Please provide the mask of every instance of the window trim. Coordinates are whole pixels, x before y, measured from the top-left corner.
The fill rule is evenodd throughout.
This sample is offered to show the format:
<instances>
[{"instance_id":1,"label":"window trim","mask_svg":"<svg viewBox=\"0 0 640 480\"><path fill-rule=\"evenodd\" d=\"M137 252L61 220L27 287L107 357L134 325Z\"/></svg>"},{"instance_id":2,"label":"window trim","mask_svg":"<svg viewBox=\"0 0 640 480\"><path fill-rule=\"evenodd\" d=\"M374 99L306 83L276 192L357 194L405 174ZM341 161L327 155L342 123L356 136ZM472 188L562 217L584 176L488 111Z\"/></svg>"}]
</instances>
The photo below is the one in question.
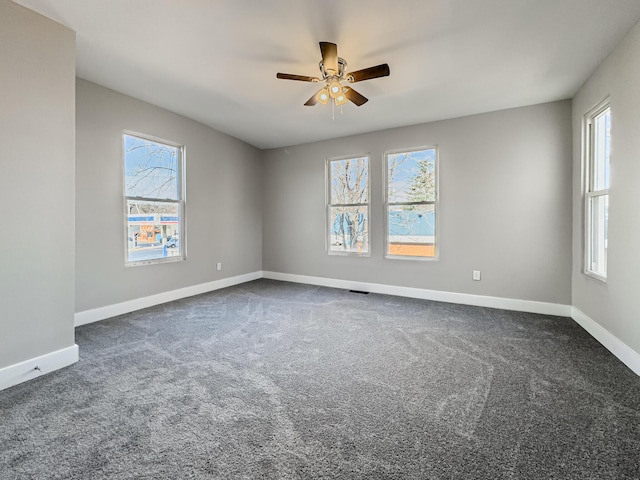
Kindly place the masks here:
<instances>
[{"instance_id":1,"label":"window trim","mask_svg":"<svg viewBox=\"0 0 640 480\"><path fill-rule=\"evenodd\" d=\"M382 164L383 172L383 233L384 237L383 248L383 259L395 260L428 262L439 261L440 257L440 217L439 213L440 207L440 197L439 190L440 186L439 175L439 145L437 144L423 146L417 147L388 150L383 153L383 160ZM435 150L435 200L426 202L399 202L390 203L388 200L388 163L389 155L400 153L407 153L425 150ZM434 205L435 221L435 233L434 237L435 251L435 256L431 257L427 257L404 255L397 255L389 254L389 206L402 205L409 205L407 204L426 205Z\"/></svg>"},{"instance_id":2,"label":"window trim","mask_svg":"<svg viewBox=\"0 0 640 480\"><path fill-rule=\"evenodd\" d=\"M121 133L121 145L122 153L121 157L123 202L122 206L124 223L124 264L125 268L179 262L187 259L186 222L186 146L182 144L151 135L131 130L123 129ZM177 178L177 182L179 189L177 200L146 197L126 196L126 157L125 143L124 139L125 135L163 144L172 147L177 148L179 153ZM175 256L136 261L132 262L128 261L128 200L139 201L146 201L151 202L179 204L180 224L179 234L181 254Z\"/></svg>"},{"instance_id":3,"label":"window trim","mask_svg":"<svg viewBox=\"0 0 640 480\"><path fill-rule=\"evenodd\" d=\"M583 245L583 274L589 277L604 283L607 283L607 271L604 275L595 271L590 268L592 248L592 238L593 230L591 200L597 197L609 197L610 184L606 189L594 190L595 176L594 177L595 149L595 140L594 129L595 119L608 110L611 111L610 97L608 96L587 112L583 118L583 175L582 188L584 200L583 207L584 214ZM612 156L610 150L609 155L610 161Z\"/></svg>"},{"instance_id":4,"label":"window trim","mask_svg":"<svg viewBox=\"0 0 640 480\"><path fill-rule=\"evenodd\" d=\"M372 248L371 225L371 157L370 153L359 153L361 154L346 155L331 157L325 159L325 250L328 255L337 256L366 257L370 257ZM367 243L368 247L366 252L337 251L331 250L331 208L337 206L367 206L367 226L368 224ZM358 203L354 204L331 204L331 181L330 177L331 171L331 162L336 161L354 159L359 158L367 158L367 204Z\"/></svg>"}]
</instances>

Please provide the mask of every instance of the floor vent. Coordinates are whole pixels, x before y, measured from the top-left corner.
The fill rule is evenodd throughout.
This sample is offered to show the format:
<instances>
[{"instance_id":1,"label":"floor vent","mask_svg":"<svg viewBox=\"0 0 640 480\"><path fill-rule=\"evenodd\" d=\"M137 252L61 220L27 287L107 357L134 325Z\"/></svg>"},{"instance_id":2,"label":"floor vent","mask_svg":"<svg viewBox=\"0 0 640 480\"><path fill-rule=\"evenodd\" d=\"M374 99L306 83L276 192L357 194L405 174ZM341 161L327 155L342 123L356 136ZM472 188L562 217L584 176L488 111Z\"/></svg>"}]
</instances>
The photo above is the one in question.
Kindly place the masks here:
<instances>
[{"instance_id":1,"label":"floor vent","mask_svg":"<svg viewBox=\"0 0 640 480\"><path fill-rule=\"evenodd\" d=\"M349 292L353 293L364 294L365 294L365 295L369 293L369 292L357 290L349 290Z\"/></svg>"}]
</instances>

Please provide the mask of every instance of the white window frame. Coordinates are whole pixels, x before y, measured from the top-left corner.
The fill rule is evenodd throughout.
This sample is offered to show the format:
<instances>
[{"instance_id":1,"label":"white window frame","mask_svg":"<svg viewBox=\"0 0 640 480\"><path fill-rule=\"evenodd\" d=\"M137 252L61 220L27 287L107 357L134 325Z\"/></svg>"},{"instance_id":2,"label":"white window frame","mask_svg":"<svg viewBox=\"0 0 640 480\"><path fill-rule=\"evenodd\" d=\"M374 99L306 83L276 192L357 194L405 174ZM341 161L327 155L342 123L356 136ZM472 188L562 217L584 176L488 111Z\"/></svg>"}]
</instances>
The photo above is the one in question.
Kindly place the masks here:
<instances>
[{"instance_id":1,"label":"white window frame","mask_svg":"<svg viewBox=\"0 0 640 480\"><path fill-rule=\"evenodd\" d=\"M597 197L608 198L610 185L603 189L596 190L594 186L595 182L595 165L596 159L595 138L595 120L608 111L611 116L610 98L607 97L585 114L583 125L583 163L584 179L583 183L584 199L584 230L583 234L584 254L584 265L583 274L606 283L607 277L607 271L606 260L604 274L593 269L592 264L593 251L594 247L593 242L594 228L606 229L604 221L596 227L592 220L592 199ZM602 244L600 254L606 256L607 246ZM609 157L611 161L611 151Z\"/></svg>"},{"instance_id":2,"label":"white window frame","mask_svg":"<svg viewBox=\"0 0 640 480\"><path fill-rule=\"evenodd\" d=\"M416 261L425 261L430 262L439 260L440 252L439 203L439 149L438 145L429 145L425 146L399 149L385 151L383 155L383 167L384 209L384 259ZM435 150L435 197L434 201L415 202L397 202L389 203L389 197L388 161L390 155L401 153L408 153L423 150ZM434 238L435 256L431 257L404 255L394 255L389 253L389 206L401 206L402 205L434 205L435 223L435 233Z\"/></svg>"},{"instance_id":3,"label":"white window frame","mask_svg":"<svg viewBox=\"0 0 640 480\"><path fill-rule=\"evenodd\" d=\"M122 174L123 182L122 186L123 196L124 226L124 261L125 267L134 267L148 265L176 262L186 260L187 245L186 240L186 186L185 182L186 148L184 145L161 138L146 134L129 130L123 130L121 135L122 155ZM178 193L178 199L171 199L147 197L131 196L126 195L126 159L125 136L132 136L141 139L163 144L178 149L177 173ZM128 201L137 201L174 204L179 204L179 213L180 219L179 228L180 254L178 255L130 262L128 254L128 247L129 241L128 228L129 224L128 219Z\"/></svg>"},{"instance_id":4,"label":"white window frame","mask_svg":"<svg viewBox=\"0 0 640 480\"><path fill-rule=\"evenodd\" d=\"M325 179L326 185L325 192L326 200L325 217L326 215L325 228L325 249L328 255L363 257L371 257L371 210L370 206L371 202L371 190L370 186L371 182L371 157L369 153L358 154L327 158L325 162ZM353 159L359 158L367 158L367 203L343 204L331 204L331 162ZM362 252L340 251L331 250L331 230L332 226L331 217L331 207L359 207L366 206L367 214L367 250Z\"/></svg>"}]
</instances>

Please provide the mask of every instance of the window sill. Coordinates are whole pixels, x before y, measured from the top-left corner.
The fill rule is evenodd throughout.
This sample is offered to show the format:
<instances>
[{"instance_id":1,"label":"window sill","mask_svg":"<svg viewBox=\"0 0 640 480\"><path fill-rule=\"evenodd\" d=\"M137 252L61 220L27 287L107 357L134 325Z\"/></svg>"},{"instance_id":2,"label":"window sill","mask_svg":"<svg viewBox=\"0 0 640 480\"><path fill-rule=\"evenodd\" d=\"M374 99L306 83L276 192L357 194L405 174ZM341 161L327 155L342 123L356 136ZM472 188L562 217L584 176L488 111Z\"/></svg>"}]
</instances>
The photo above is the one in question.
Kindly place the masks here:
<instances>
[{"instance_id":1,"label":"window sill","mask_svg":"<svg viewBox=\"0 0 640 480\"><path fill-rule=\"evenodd\" d=\"M583 271L583 274L588 277L593 279L601 283L606 284L607 282L607 277L597 273L590 271Z\"/></svg>"},{"instance_id":2,"label":"window sill","mask_svg":"<svg viewBox=\"0 0 640 480\"><path fill-rule=\"evenodd\" d=\"M134 262L126 262L125 265L126 268L132 267L136 267L148 265L155 265L160 264L173 263L182 261L186 260L186 256L176 256L174 257L164 258L149 260L145 260Z\"/></svg>"},{"instance_id":3,"label":"window sill","mask_svg":"<svg viewBox=\"0 0 640 480\"><path fill-rule=\"evenodd\" d=\"M432 262L439 261L439 256L431 257L408 256L394 255L384 255L384 260L396 260L411 261L428 262Z\"/></svg>"},{"instance_id":4,"label":"window sill","mask_svg":"<svg viewBox=\"0 0 640 480\"><path fill-rule=\"evenodd\" d=\"M371 256L370 252L363 253L351 252L332 251L328 251L327 254L331 256L337 256L358 257L369 257Z\"/></svg>"}]
</instances>

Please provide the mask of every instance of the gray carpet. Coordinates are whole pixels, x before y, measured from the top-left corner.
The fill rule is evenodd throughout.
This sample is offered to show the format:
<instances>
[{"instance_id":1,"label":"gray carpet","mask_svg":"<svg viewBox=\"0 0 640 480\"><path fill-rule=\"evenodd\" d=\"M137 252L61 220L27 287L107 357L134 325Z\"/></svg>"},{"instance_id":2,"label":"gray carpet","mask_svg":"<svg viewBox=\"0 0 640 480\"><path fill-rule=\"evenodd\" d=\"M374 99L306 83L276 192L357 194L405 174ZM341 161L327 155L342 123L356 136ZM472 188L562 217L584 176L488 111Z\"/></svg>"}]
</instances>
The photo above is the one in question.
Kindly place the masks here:
<instances>
[{"instance_id":1,"label":"gray carpet","mask_svg":"<svg viewBox=\"0 0 640 480\"><path fill-rule=\"evenodd\" d=\"M640 380L570 319L338 290L261 280L140 311L76 329L81 359L76 365L0 392L0 478L5 479L486 479L640 479Z\"/></svg>"}]
</instances>

